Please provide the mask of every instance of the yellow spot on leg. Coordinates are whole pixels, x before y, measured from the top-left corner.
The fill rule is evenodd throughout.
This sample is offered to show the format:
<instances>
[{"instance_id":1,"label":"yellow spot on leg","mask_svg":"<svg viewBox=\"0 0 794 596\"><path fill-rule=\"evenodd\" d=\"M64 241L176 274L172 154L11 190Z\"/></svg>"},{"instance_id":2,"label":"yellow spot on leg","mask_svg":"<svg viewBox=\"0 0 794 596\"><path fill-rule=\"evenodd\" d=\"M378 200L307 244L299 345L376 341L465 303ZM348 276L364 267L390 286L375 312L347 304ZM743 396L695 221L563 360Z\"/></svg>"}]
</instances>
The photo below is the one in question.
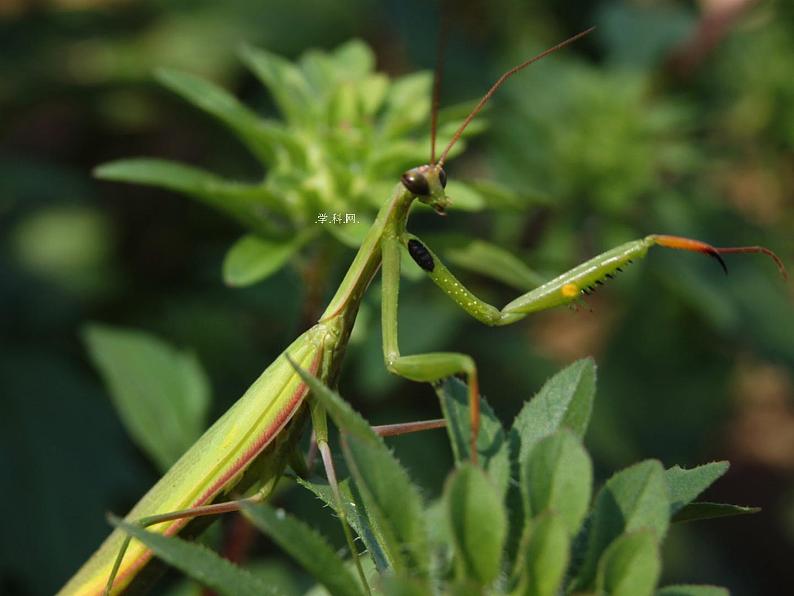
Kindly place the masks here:
<instances>
[{"instance_id":1,"label":"yellow spot on leg","mask_svg":"<svg viewBox=\"0 0 794 596\"><path fill-rule=\"evenodd\" d=\"M579 289L577 285L573 283L569 283L562 286L561 291L562 295L567 298L572 298L576 297L579 293Z\"/></svg>"}]
</instances>

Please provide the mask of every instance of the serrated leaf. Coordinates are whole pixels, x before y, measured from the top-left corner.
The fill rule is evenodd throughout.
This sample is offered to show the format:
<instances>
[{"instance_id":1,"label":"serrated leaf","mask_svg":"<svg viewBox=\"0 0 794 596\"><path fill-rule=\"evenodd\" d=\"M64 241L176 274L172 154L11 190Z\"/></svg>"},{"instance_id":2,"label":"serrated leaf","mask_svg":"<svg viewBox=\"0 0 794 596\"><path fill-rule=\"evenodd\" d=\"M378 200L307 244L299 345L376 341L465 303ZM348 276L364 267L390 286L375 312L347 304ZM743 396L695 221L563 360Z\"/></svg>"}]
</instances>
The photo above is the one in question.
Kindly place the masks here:
<instances>
[{"instance_id":1,"label":"serrated leaf","mask_svg":"<svg viewBox=\"0 0 794 596\"><path fill-rule=\"evenodd\" d=\"M661 571L661 563L656 535L651 530L639 530L632 533L622 535L609 546L601 558L598 568L597 585L598 593L613 596L644 596L653 594Z\"/></svg>"},{"instance_id":2,"label":"serrated leaf","mask_svg":"<svg viewBox=\"0 0 794 596\"><path fill-rule=\"evenodd\" d=\"M143 451L154 460L160 470L165 471L192 445L205 429L210 396L209 382L195 355L173 348L158 338L139 331L92 324L84 328L82 335L92 361L101 374L116 408L128 433Z\"/></svg>"},{"instance_id":3,"label":"serrated leaf","mask_svg":"<svg viewBox=\"0 0 794 596\"><path fill-rule=\"evenodd\" d=\"M485 398L480 396L480 426L477 443L478 461L486 471L503 498L508 488L510 472L509 447L503 427ZM469 408L468 385L456 377L450 377L434 387L439 398L444 415L455 461L458 465L470 460L471 425Z\"/></svg>"},{"instance_id":4,"label":"serrated leaf","mask_svg":"<svg viewBox=\"0 0 794 596\"><path fill-rule=\"evenodd\" d=\"M527 520L545 511L553 511L559 514L570 536L574 536L579 529L588 509L592 487L592 464L588 455L578 438L569 431L559 431L538 442L531 452L526 464L522 469L521 484Z\"/></svg>"},{"instance_id":5,"label":"serrated leaf","mask_svg":"<svg viewBox=\"0 0 794 596\"><path fill-rule=\"evenodd\" d=\"M193 105L215 117L235 132L246 144L256 156L266 163L271 163L279 150L286 143L291 144L278 125L263 120L254 112L241 103L232 95L220 87L200 77L187 73L171 69L161 69L156 72L157 79L165 86Z\"/></svg>"},{"instance_id":6,"label":"serrated leaf","mask_svg":"<svg viewBox=\"0 0 794 596\"><path fill-rule=\"evenodd\" d=\"M396 573L424 577L428 574L429 557L422 499L416 486L412 484L407 473L382 442L365 441L354 435L343 436L342 443L345 458L372 524Z\"/></svg>"},{"instance_id":7,"label":"serrated leaf","mask_svg":"<svg viewBox=\"0 0 794 596\"><path fill-rule=\"evenodd\" d=\"M517 568L522 569L518 584L511 594L515 596L555 596L560 593L560 588L564 579L569 557L570 541L565 522L558 515L549 512L542 515L532 524L528 541L523 544L518 553Z\"/></svg>"},{"instance_id":8,"label":"serrated leaf","mask_svg":"<svg viewBox=\"0 0 794 596\"><path fill-rule=\"evenodd\" d=\"M692 501L721 476L725 474L730 464L726 461L720 461L702 465L692 469L685 469L675 466L666 470L665 475L669 490L671 506L671 516L677 512Z\"/></svg>"},{"instance_id":9,"label":"serrated leaf","mask_svg":"<svg viewBox=\"0 0 794 596\"><path fill-rule=\"evenodd\" d=\"M717 518L751 514L761 512L761 507L743 506L722 503L704 502L693 502L686 505L675 514L672 519L673 523L678 523Z\"/></svg>"},{"instance_id":10,"label":"serrated leaf","mask_svg":"<svg viewBox=\"0 0 794 596\"><path fill-rule=\"evenodd\" d=\"M281 511L276 510L265 504L257 505L243 504L243 514L255 526L272 538L283 549L308 571L318 582L325 586L333 596L361 596L363 593L356 578L352 575L344 562L322 536L303 522Z\"/></svg>"},{"instance_id":11,"label":"serrated leaf","mask_svg":"<svg viewBox=\"0 0 794 596\"><path fill-rule=\"evenodd\" d=\"M592 359L588 358L575 362L556 374L546 382L539 392L521 409L514 422L511 435L520 441L519 461L523 466L532 448L539 440L563 427L570 429L581 438L586 430L590 416L595 393L596 367Z\"/></svg>"},{"instance_id":12,"label":"serrated leaf","mask_svg":"<svg viewBox=\"0 0 794 596\"><path fill-rule=\"evenodd\" d=\"M625 469L611 477L597 495L593 510L587 549L584 560L573 587L582 590L590 588L594 579L598 561L610 543L622 534L641 529L651 529L660 542L663 538L669 524L669 496L663 468L657 460L646 460Z\"/></svg>"},{"instance_id":13,"label":"serrated leaf","mask_svg":"<svg viewBox=\"0 0 794 596\"><path fill-rule=\"evenodd\" d=\"M316 116L316 103L312 101L312 94L308 83L300 69L282 57L264 50L246 45L239 52L242 59L254 74L268 89L281 112L289 122L296 124L305 124Z\"/></svg>"},{"instance_id":14,"label":"serrated leaf","mask_svg":"<svg viewBox=\"0 0 794 596\"><path fill-rule=\"evenodd\" d=\"M346 461L364 502L373 529L386 555L397 573L410 573L421 576L427 573L428 560L427 539L422 501L416 486L412 484L406 472L368 423L339 396L314 377L293 363L297 372L310 388L314 397L319 401L343 433L342 446Z\"/></svg>"},{"instance_id":15,"label":"serrated leaf","mask_svg":"<svg viewBox=\"0 0 794 596\"><path fill-rule=\"evenodd\" d=\"M507 518L501 497L491 482L480 468L467 463L454 472L447 483L444 496L447 510L448 522L455 548L455 553L462 576L483 585L490 584L498 575L501 568L502 551L507 534Z\"/></svg>"},{"instance_id":16,"label":"serrated leaf","mask_svg":"<svg viewBox=\"0 0 794 596\"><path fill-rule=\"evenodd\" d=\"M137 525L128 523L116 517L111 517L112 523L143 543L160 558L202 584L220 593L235 596L274 594L278 593L249 572L236 566L202 545L190 542L174 537L166 537L161 534L147 531Z\"/></svg>"},{"instance_id":17,"label":"serrated leaf","mask_svg":"<svg viewBox=\"0 0 794 596\"><path fill-rule=\"evenodd\" d=\"M529 268L519 259L507 251L493 244L479 240L474 240L463 247L445 250L445 257L452 263L475 273L495 279L522 291L530 290L544 282L544 278Z\"/></svg>"},{"instance_id":18,"label":"serrated leaf","mask_svg":"<svg viewBox=\"0 0 794 596\"><path fill-rule=\"evenodd\" d=\"M311 238L312 234L308 231L297 235L289 240L266 239L258 236L249 234L242 237L227 251L223 264L223 282L230 286L245 287L261 281L277 271Z\"/></svg>"},{"instance_id":19,"label":"serrated leaf","mask_svg":"<svg viewBox=\"0 0 794 596\"><path fill-rule=\"evenodd\" d=\"M663 587L656 592L656 596L730 596L729 590L721 587L708 585L702 585L682 584Z\"/></svg>"},{"instance_id":20,"label":"serrated leaf","mask_svg":"<svg viewBox=\"0 0 794 596\"><path fill-rule=\"evenodd\" d=\"M361 539L374 563L376 568L380 572L386 571L388 565L386 557L376 539L368 519L354 501L350 487L350 479L345 479L339 482L339 488L345 510L345 517L352 528ZM336 500L329 484L319 484L297 477L296 482L320 498L324 504L330 507L339 515Z\"/></svg>"}]
</instances>

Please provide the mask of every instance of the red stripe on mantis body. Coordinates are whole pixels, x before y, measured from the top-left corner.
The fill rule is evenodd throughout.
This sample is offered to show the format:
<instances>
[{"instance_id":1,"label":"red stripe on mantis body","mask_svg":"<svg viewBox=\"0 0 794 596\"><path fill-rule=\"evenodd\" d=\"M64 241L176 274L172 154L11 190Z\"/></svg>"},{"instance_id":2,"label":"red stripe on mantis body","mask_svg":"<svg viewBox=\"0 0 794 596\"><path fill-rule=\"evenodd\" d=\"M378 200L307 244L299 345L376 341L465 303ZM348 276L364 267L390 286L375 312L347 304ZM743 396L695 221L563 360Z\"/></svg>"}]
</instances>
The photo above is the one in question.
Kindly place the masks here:
<instances>
[{"instance_id":1,"label":"red stripe on mantis body","mask_svg":"<svg viewBox=\"0 0 794 596\"><path fill-rule=\"evenodd\" d=\"M228 481L245 469L271 442L292 418L308 392L308 386L302 381L289 400L288 405L275 420L240 458L209 488L193 503L190 508L198 507L207 504L222 491ZM126 580L134 576L146 565L153 555L152 551L147 549L144 553L121 571L114 582L114 586L119 585L126 585ZM166 536L173 536L186 526L191 518L175 519L168 528L161 533ZM317 354L308 370L311 374L316 375L319 369L323 354L322 348Z\"/></svg>"}]
</instances>

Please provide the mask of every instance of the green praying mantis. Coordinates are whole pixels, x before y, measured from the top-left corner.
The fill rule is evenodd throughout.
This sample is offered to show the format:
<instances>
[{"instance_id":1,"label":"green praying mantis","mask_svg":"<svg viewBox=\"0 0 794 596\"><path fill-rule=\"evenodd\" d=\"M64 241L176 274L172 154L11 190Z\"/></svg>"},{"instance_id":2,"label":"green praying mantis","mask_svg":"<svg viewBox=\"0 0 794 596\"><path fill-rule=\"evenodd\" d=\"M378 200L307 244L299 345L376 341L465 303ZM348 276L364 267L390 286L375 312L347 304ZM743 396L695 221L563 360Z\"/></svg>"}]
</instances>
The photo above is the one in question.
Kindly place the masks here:
<instances>
[{"instance_id":1,"label":"green praying mantis","mask_svg":"<svg viewBox=\"0 0 794 596\"><path fill-rule=\"evenodd\" d=\"M243 502L260 502L270 495L288 462L299 468L301 462L292 459L306 421L311 419L318 448L332 489L338 494L324 411L311 397L309 388L295 367L308 371L326 385L335 386L361 300L378 270L382 269L382 338L385 366L390 372L416 382L435 382L452 375L464 375L468 381L472 458L476 460L476 444L480 417L477 369L473 359L464 353L442 352L402 356L399 347L397 322L401 250L405 250L434 283L470 316L487 325L499 326L515 323L531 313L577 302L596 285L645 255L652 246L700 252L715 258L725 268L722 255L733 253L762 253L773 259L785 277L784 265L771 250L758 246L717 248L700 241L665 235L651 235L607 251L532 290L499 309L478 298L457 279L421 239L407 231L406 224L413 206L419 201L443 216L449 204L444 167L449 151L499 87L512 75L592 31L587 29L504 73L474 107L436 160L435 139L438 90L438 72L434 89L431 156L429 163L406 171L372 224L341 283L319 320L290 344L221 418L196 442L129 512L125 519L169 536L198 529L190 521L240 509ZM119 593L143 577L153 555L149 549L117 528L59 592L63 594ZM380 428L382 435L436 428L444 421L427 421ZM231 494L249 496L232 500Z\"/></svg>"}]
</instances>

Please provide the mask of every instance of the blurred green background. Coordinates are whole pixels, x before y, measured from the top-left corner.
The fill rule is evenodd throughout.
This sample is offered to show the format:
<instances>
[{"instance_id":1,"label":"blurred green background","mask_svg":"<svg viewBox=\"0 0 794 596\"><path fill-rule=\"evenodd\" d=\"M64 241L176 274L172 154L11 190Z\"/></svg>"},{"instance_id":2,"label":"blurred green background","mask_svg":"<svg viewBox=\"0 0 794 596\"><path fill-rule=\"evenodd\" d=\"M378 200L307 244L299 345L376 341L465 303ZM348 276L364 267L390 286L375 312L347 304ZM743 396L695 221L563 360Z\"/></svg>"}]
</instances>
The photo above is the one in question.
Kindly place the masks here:
<instances>
[{"instance_id":1,"label":"blurred green background","mask_svg":"<svg viewBox=\"0 0 794 596\"><path fill-rule=\"evenodd\" d=\"M356 36L373 47L378 69L395 76L433 67L439 22L436 6L417 0L326 2L319 0L139 1L57 0L35 3L13 1L0 4L0 252L1 506L5 518L0 546L0 593L44 595L57 589L108 533L104 511L125 512L160 474L126 435L80 337L88 322L140 329L196 355L211 384L210 420L220 414L312 318L338 282L354 252L325 235L280 272L249 288L225 288L220 273L225 253L244 228L203 205L169 191L93 180L90 170L100 163L133 155L179 160L239 180L256 180L260 167L234 135L157 84L151 75L158 66L178 68L211 79L268 117L277 117L273 101L235 55L243 42L295 59L308 48L331 49ZM452 211L445 220L418 210L409 227L435 244L453 233L486 240L511 251L545 277L621 242L653 231L692 236L720 245L764 244L794 263L794 4L738 0L571 2L451 2L442 106L474 99L507 67L595 23L594 35L512 79L484 114L489 127L447 168L450 179L495 179L512 193L478 211ZM426 279L406 279L401 294L400 333L404 352L451 349L472 353L481 370L481 389L507 422L553 370L590 353L599 365L599 393L588 439L601 478L639 458L658 457L666 466L729 458L733 468L705 498L764 507L756 516L674 527L665 549L665 583L688 581L727 585L737 594L784 593L794 582L794 320L791 284L784 284L770 262L758 256L730 256L730 276L701 256L661 251L601 290L582 309L545 312L510 328L486 329L466 317ZM377 281L369 291L345 366L339 391L375 423L438 416L432 388L389 377L381 363ZM438 494L452 459L443 433L393 440L397 453L432 498ZM293 489L278 502L338 534L332 519L310 498ZM499 306L518 291L475 273L460 273L473 290Z\"/></svg>"}]
</instances>

